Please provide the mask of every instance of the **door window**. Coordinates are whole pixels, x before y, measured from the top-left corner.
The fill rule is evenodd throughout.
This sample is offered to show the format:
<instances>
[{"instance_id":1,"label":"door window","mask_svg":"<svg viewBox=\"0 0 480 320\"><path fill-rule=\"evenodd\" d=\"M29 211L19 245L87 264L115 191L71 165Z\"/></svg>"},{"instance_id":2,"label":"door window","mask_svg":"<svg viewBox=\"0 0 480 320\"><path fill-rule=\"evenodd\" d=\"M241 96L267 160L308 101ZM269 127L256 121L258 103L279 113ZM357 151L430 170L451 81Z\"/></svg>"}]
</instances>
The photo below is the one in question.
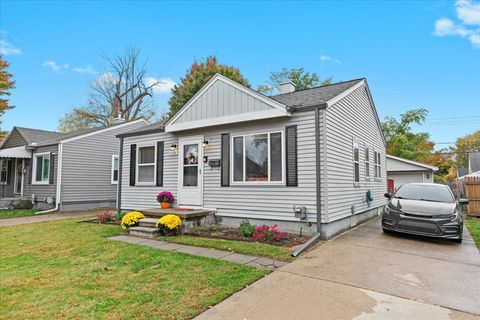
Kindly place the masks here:
<instances>
[{"instance_id":1,"label":"door window","mask_svg":"<svg viewBox=\"0 0 480 320\"><path fill-rule=\"evenodd\" d=\"M199 162L198 155L199 148L198 144L187 144L183 146L183 186L198 186L198 160Z\"/></svg>"}]
</instances>

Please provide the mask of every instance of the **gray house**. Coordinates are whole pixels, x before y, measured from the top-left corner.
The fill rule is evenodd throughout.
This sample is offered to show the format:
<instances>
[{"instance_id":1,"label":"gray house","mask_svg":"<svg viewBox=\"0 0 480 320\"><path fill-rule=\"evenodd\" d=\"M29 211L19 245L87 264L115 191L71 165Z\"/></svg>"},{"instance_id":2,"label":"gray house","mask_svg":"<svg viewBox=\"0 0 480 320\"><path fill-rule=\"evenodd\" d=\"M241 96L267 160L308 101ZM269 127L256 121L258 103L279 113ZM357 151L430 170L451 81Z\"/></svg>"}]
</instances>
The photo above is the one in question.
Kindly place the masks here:
<instances>
[{"instance_id":1,"label":"gray house","mask_svg":"<svg viewBox=\"0 0 480 320\"><path fill-rule=\"evenodd\" d=\"M282 84L279 95L268 97L217 74L174 116L165 123L157 123L120 135L121 149L118 208L143 210L158 206L155 195L164 189L173 192L176 197L176 207L211 209L220 224L235 226L245 219L257 224L278 224L284 231L299 232L301 223L299 217L304 213L309 223L301 226L310 233L320 232L323 238L328 238L379 213L385 202L383 195L386 191L385 144L379 121L366 79L358 79L297 92L291 83Z\"/></svg>"},{"instance_id":2,"label":"gray house","mask_svg":"<svg viewBox=\"0 0 480 320\"><path fill-rule=\"evenodd\" d=\"M4 140L0 148L0 166L1 170L0 195L3 208L20 199L33 201L36 207L44 209L55 208L62 210L67 210L106 207L115 207L116 195L118 180L118 157L119 143L116 135L139 128L148 124L145 120L141 119L135 121L117 124L110 127L102 127L78 131L65 134L48 131L18 127L14 127Z\"/></svg>"},{"instance_id":3,"label":"gray house","mask_svg":"<svg viewBox=\"0 0 480 320\"><path fill-rule=\"evenodd\" d=\"M434 183L434 172L438 171L438 167L429 165L415 161L402 158L390 155L386 155L387 173L387 183L389 192L393 192L405 183L416 183L421 182L430 183Z\"/></svg>"}]
</instances>

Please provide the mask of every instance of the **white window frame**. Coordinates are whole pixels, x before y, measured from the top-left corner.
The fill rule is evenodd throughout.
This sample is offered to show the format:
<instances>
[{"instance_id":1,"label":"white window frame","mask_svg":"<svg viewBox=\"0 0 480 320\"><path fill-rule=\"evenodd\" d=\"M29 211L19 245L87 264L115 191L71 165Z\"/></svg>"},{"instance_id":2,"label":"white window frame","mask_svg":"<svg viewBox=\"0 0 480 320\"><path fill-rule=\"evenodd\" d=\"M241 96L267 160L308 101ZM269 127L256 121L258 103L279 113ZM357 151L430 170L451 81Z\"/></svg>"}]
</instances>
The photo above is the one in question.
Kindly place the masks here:
<instances>
[{"instance_id":1,"label":"white window frame","mask_svg":"<svg viewBox=\"0 0 480 320\"><path fill-rule=\"evenodd\" d=\"M286 169L285 164L285 148L284 131L280 130L271 130L273 131L251 133L232 135L230 143L231 148L230 153L231 164L230 167L230 177L231 185L283 185L285 182ZM245 142L245 137L255 135L261 135L266 133L268 144L267 142L268 165L268 181L245 181L246 173L246 163L245 159L246 155ZM281 154L282 172L282 176L281 181L270 181L271 175L271 157L270 155L271 151L270 145L271 147L270 135L274 133L281 133L281 142L282 150ZM238 137L243 137L243 181L234 181L234 139Z\"/></svg>"},{"instance_id":2,"label":"white window frame","mask_svg":"<svg viewBox=\"0 0 480 320\"><path fill-rule=\"evenodd\" d=\"M119 174L120 170L120 167L118 167L117 172L118 170L117 176L117 180L114 180L115 162L116 158L118 161L119 166L120 164L119 159L119 155L112 155L111 170L111 184L118 184Z\"/></svg>"},{"instance_id":3,"label":"white window frame","mask_svg":"<svg viewBox=\"0 0 480 320\"><path fill-rule=\"evenodd\" d=\"M354 184L359 184L360 182L360 155L359 144L354 138L352 146L352 153L353 173L353 180ZM356 164L358 164L358 180L355 179L357 179L356 170ZM355 150L357 150L358 158L359 159L355 160Z\"/></svg>"},{"instance_id":4,"label":"white window frame","mask_svg":"<svg viewBox=\"0 0 480 320\"><path fill-rule=\"evenodd\" d=\"M369 145L365 144L364 154L365 166L365 178L368 180L370 180L371 176L371 163L370 161L371 157L371 153L370 151L371 149ZM367 152L368 154L368 159L367 156Z\"/></svg>"},{"instance_id":5,"label":"white window frame","mask_svg":"<svg viewBox=\"0 0 480 320\"><path fill-rule=\"evenodd\" d=\"M50 176L52 173L50 169L51 167L51 161L50 152L45 152L41 153L38 153L34 154L32 160L33 160L32 175L32 184L37 185L48 185L50 180ZM45 156L46 155L50 156L49 157L49 173L48 177L46 181L37 181L36 178L37 162L37 158L41 156ZM43 175L43 160L42 162L42 177Z\"/></svg>"},{"instance_id":6,"label":"white window frame","mask_svg":"<svg viewBox=\"0 0 480 320\"><path fill-rule=\"evenodd\" d=\"M157 177L156 178L157 172L157 148L156 144L146 143L145 144L141 144L137 145L136 156L136 170L135 179L136 185L155 186ZM138 180L139 176L139 167L144 166L152 166L152 163L145 164L141 164L139 163L140 155L140 149L147 147L154 147L154 163L153 161L154 170L153 181L151 182L141 182Z\"/></svg>"},{"instance_id":7,"label":"white window frame","mask_svg":"<svg viewBox=\"0 0 480 320\"><path fill-rule=\"evenodd\" d=\"M380 180L382 175L381 174L381 165L380 161L381 157L381 153L379 151L375 150L374 153L374 169L375 167L374 173L374 177L376 180Z\"/></svg>"},{"instance_id":8,"label":"white window frame","mask_svg":"<svg viewBox=\"0 0 480 320\"><path fill-rule=\"evenodd\" d=\"M8 159L7 159L3 158L5 159L0 159L0 183L6 185L8 180L8 173L9 175L8 168ZM1 180L1 174L3 166L3 163L6 163L6 168L5 172L6 172L5 176L5 180Z\"/></svg>"}]
</instances>

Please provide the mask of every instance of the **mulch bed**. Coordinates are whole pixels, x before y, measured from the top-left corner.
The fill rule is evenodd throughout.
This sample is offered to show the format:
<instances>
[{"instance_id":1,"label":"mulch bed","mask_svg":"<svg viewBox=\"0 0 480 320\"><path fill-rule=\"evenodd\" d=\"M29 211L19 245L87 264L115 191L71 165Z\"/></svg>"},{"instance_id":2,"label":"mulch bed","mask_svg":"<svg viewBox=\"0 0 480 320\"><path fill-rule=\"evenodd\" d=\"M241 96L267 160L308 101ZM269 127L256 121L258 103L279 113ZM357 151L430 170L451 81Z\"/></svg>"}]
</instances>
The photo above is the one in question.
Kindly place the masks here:
<instances>
[{"instance_id":1,"label":"mulch bed","mask_svg":"<svg viewBox=\"0 0 480 320\"><path fill-rule=\"evenodd\" d=\"M92 218L90 219L78 221L78 223L82 223L99 224L117 225L121 225L119 224L121 223L115 220L105 222L101 223L99 222L98 218Z\"/></svg>"},{"instance_id":2,"label":"mulch bed","mask_svg":"<svg viewBox=\"0 0 480 320\"><path fill-rule=\"evenodd\" d=\"M216 226L208 227L195 228L191 230L187 233L185 235L201 237L216 239L220 239L240 241L251 242L259 242L282 247L288 247L288 248L302 244L309 240L310 237L306 236L300 236L296 234L286 233L284 238L280 240L270 241L257 241L249 237L244 237L240 235L237 228L232 228Z\"/></svg>"}]
</instances>

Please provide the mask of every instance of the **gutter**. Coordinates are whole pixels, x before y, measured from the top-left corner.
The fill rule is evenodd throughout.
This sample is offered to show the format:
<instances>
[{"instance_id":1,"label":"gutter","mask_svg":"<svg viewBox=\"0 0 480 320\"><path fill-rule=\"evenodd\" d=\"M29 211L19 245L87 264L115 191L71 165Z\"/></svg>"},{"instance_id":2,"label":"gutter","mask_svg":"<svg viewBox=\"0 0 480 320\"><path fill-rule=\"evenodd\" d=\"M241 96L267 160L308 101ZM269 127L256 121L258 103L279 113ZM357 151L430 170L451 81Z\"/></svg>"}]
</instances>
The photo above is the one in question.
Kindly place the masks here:
<instances>
[{"instance_id":1,"label":"gutter","mask_svg":"<svg viewBox=\"0 0 480 320\"><path fill-rule=\"evenodd\" d=\"M121 210L121 200L122 182L122 175L123 157L123 153L124 137L120 137L119 157L119 165L117 187L117 212L118 214Z\"/></svg>"},{"instance_id":2,"label":"gutter","mask_svg":"<svg viewBox=\"0 0 480 320\"><path fill-rule=\"evenodd\" d=\"M57 176L56 187L55 208L38 212L34 213L36 214L41 214L58 211L59 209L60 204L61 200L61 194L62 172L62 168L63 148L63 144L62 142L58 142L58 147L57 168ZM32 149L32 153L33 155L33 151Z\"/></svg>"}]
</instances>

